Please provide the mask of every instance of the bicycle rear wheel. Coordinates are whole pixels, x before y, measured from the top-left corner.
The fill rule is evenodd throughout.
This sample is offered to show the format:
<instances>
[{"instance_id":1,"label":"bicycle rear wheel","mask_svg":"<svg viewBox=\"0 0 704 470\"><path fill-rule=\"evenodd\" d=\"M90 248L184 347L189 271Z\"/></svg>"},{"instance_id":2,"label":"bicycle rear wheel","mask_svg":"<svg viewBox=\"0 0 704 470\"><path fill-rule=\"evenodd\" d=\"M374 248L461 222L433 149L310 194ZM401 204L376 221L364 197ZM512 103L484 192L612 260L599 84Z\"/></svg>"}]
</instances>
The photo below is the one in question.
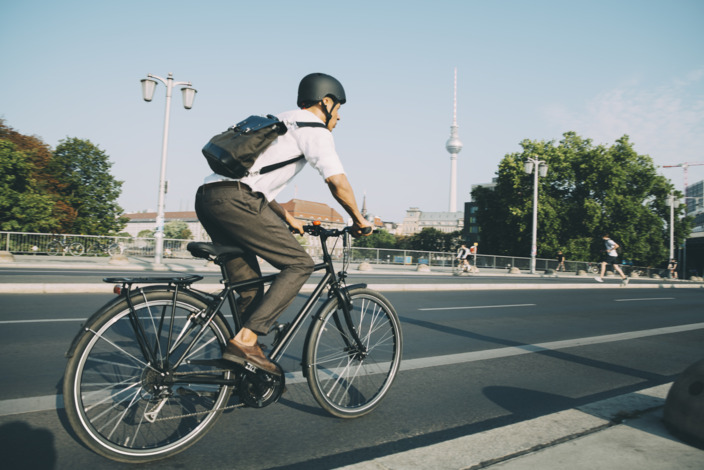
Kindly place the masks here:
<instances>
[{"instance_id":1,"label":"bicycle rear wheel","mask_svg":"<svg viewBox=\"0 0 704 470\"><path fill-rule=\"evenodd\" d=\"M352 306L348 323L338 299L333 299L324 305L311 326L306 345L306 367L308 384L314 397L321 407L334 416L345 418L354 418L367 414L377 407L388 391L394 380L400 366L402 350L402 333L398 317L391 303L379 293L365 288L356 288L349 292ZM351 325L362 342L358 344L350 331Z\"/></svg>"},{"instance_id":2,"label":"bicycle rear wheel","mask_svg":"<svg viewBox=\"0 0 704 470\"><path fill-rule=\"evenodd\" d=\"M80 256L84 253L85 249L84 245L78 242L75 242L70 244L69 249L69 253L74 256Z\"/></svg>"},{"instance_id":3,"label":"bicycle rear wheel","mask_svg":"<svg viewBox=\"0 0 704 470\"><path fill-rule=\"evenodd\" d=\"M228 370L217 370L216 365L193 364L191 360L219 360L231 332L221 315L216 315L180 366L174 369L173 362L182 355L199 330L203 321L197 315L207 307L200 300L186 293L180 293L174 302L173 291L165 291L135 292L132 298L138 322L145 331L146 349L154 352L157 364L149 363L138 341L130 317L130 308L125 300L108 309L85 326L66 368L63 392L68 419L75 432L86 445L100 455L122 462L144 462L170 456L191 446L216 422L231 393L231 386L197 383L196 374L228 380L234 374ZM169 332L173 338L186 338L184 342L175 347L169 345Z\"/></svg>"}]
</instances>

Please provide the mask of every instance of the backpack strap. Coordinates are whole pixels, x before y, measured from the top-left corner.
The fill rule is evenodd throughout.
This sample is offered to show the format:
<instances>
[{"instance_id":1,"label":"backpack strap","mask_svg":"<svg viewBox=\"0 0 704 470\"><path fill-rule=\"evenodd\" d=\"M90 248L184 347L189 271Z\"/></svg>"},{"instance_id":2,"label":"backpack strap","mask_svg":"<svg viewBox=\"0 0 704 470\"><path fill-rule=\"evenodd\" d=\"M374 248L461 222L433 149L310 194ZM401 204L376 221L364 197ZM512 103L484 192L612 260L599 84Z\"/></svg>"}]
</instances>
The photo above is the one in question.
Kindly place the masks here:
<instances>
[{"instance_id":1,"label":"backpack strap","mask_svg":"<svg viewBox=\"0 0 704 470\"><path fill-rule=\"evenodd\" d=\"M304 158L305 158L303 154L293 158L285 161L263 167L259 172L259 174L263 174L271 172L288 165L296 162ZM296 122L297 127L318 127L327 128L326 124L319 122Z\"/></svg>"}]
</instances>

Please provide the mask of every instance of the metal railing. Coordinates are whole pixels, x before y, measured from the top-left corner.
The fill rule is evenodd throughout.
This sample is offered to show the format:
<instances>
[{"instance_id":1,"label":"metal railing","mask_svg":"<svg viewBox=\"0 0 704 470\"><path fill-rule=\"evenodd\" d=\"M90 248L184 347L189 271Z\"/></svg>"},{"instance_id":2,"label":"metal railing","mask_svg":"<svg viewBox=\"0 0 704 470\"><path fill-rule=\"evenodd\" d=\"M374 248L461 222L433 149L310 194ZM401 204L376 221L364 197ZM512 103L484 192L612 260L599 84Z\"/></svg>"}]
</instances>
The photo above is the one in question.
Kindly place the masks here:
<instances>
[{"instance_id":1,"label":"metal railing","mask_svg":"<svg viewBox=\"0 0 704 470\"><path fill-rule=\"evenodd\" d=\"M155 253L155 238L116 237L18 232L0 232L0 251L6 251L17 254L24 254L70 256L107 256L119 254L140 257L153 257ZM455 253L409 250L353 247L350 253L350 262L392 266L426 265L430 267L451 270L458 265ZM506 269L517 268L522 271L530 270L530 257L487 255L478 254L470 259L471 264L480 269ZM188 259L193 258L185 247L193 240L164 239L164 258ZM582 271L591 274L599 274L600 264L586 261L565 261L565 271L576 273ZM621 267L627 275L635 274L646 277L656 274L664 277L667 273L663 268L658 268L623 265ZM541 272L558 269L557 260L537 258L536 263L536 271ZM314 258L319 258L323 255L321 248L305 241L304 248ZM334 258L342 258L342 246L329 245L329 249ZM71 249L80 245L83 249Z\"/></svg>"},{"instance_id":2,"label":"metal railing","mask_svg":"<svg viewBox=\"0 0 704 470\"><path fill-rule=\"evenodd\" d=\"M146 257L154 256L155 248L155 238L141 238L79 235L14 232L0 232L0 250L18 254L50 255L59 256L107 256L118 255ZM186 250L186 246L191 240L164 239L164 256L176 258L191 258L190 253Z\"/></svg>"}]
</instances>

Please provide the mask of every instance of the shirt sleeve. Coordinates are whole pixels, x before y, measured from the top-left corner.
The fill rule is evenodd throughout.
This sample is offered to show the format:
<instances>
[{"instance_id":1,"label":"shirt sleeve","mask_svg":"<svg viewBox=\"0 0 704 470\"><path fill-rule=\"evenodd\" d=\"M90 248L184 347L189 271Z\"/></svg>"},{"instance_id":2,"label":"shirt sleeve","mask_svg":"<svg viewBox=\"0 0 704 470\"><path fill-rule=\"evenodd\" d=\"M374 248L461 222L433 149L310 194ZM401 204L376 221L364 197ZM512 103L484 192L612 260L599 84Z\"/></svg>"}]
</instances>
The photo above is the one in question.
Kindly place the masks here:
<instances>
[{"instance_id":1,"label":"shirt sleeve","mask_svg":"<svg viewBox=\"0 0 704 470\"><path fill-rule=\"evenodd\" d=\"M296 129L296 136L300 148L309 164L318 170L324 180L332 176L345 173L343 166L336 151L334 141L331 132L326 129L311 127L304 127Z\"/></svg>"}]
</instances>

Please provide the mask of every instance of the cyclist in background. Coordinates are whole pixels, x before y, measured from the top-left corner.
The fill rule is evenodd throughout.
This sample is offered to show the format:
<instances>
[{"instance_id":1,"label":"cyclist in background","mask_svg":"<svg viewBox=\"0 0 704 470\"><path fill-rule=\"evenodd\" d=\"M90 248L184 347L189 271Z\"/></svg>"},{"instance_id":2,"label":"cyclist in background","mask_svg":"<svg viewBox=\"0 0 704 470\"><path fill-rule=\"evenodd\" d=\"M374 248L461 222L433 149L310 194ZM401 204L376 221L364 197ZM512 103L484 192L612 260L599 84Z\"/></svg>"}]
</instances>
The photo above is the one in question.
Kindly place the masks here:
<instances>
[{"instance_id":1,"label":"cyclist in background","mask_svg":"<svg viewBox=\"0 0 704 470\"><path fill-rule=\"evenodd\" d=\"M359 211L354 194L335 148L332 132L340 118L338 109L347 101L342 83L333 77L322 73L312 73L303 78L299 84L297 104L300 109L285 112L276 116L287 124L288 132L276 139L258 158L250 170L250 175L236 180L214 173L207 177L203 185L197 190L195 208L200 221L215 244L241 246L246 254L229 262L226 267L231 280L235 282L261 276L257 256L281 271L265 295L261 285L240 292L239 309L242 314L244 326L228 344L222 359L242 364L246 362L274 374L280 374L278 367L264 355L257 341L259 335L266 335L280 314L289 306L313 271L314 263L292 234L291 230L303 234L303 225L275 201L275 197L307 163L315 168L327 184L331 193L353 220L353 236L361 236L370 224ZM265 174L256 174L260 168L288 160L298 155L305 155L304 159ZM296 127L295 122L323 122L326 127Z\"/></svg>"},{"instance_id":2,"label":"cyclist in background","mask_svg":"<svg viewBox=\"0 0 704 470\"><path fill-rule=\"evenodd\" d=\"M468 272L470 266L468 261L468 257L470 253L469 249L468 249L464 243L458 250L457 257L460 269L463 272Z\"/></svg>"}]
</instances>

